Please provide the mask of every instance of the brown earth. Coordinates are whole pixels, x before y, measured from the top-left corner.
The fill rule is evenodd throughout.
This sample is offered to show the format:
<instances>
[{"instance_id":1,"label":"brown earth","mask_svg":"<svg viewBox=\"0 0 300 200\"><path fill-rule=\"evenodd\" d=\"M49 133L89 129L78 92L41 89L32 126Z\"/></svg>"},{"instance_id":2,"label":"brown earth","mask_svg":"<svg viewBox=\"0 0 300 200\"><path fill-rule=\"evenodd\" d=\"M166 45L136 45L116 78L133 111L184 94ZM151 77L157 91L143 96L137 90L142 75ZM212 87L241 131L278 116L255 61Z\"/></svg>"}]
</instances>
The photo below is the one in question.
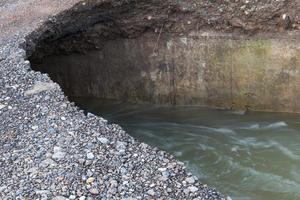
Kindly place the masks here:
<instances>
[{"instance_id":1,"label":"brown earth","mask_svg":"<svg viewBox=\"0 0 300 200\"><path fill-rule=\"evenodd\" d=\"M234 0L222 0L218 1L214 0L170 1L161 1L165 4L173 5L178 3L177 9L179 9L187 13L194 12L193 17L197 19L195 22L188 24L193 28L205 28L214 29L220 31L234 31L250 33L265 32L275 32L287 30L299 30L299 25L300 1L296 0L265 0L267 1L251 0L240 1ZM0 3L0 34L2 42L7 38L7 35L13 34L26 27L27 26L36 26L37 21L41 22L49 16L54 15L72 6L81 0L5 0ZM116 4L122 2L129 2L131 1L119 0L114 1L110 0L104 0L107 2L115 2ZM173 10L171 14L176 15L176 8L172 6ZM180 22L181 18L177 18L176 21Z\"/></svg>"},{"instance_id":2,"label":"brown earth","mask_svg":"<svg viewBox=\"0 0 300 200\"><path fill-rule=\"evenodd\" d=\"M249 106L255 110L271 110L293 112L299 112L298 100L297 77L298 50L294 39L298 40L298 2L286 1L267 1L263 3L256 1L196 1L192 2L182 1L167 1L155 0L149 1L143 0L113 1L89 1L79 4L69 11L64 12L49 21L28 38L28 54L35 70L52 74L52 78L61 84L63 88L75 88L79 76L67 76L74 73L75 64L79 63L78 71L83 70L81 78L80 85L75 90L65 89L66 94L82 94L88 92L85 96L90 95L113 98L117 96L146 100L154 97L154 102L163 103L169 102L186 104L199 103L211 106L242 109ZM50 71L45 63L40 63L41 59L48 55L63 55L73 53L87 55L87 51L98 51L93 58L86 56L89 60L82 65L78 62L69 65L69 72L64 71L60 63L56 67L62 71L57 75L66 77L64 82L57 80L55 73ZM104 59L104 64L98 60L100 55L105 51L105 44L112 40L138 38L150 32L152 42L137 42L144 44L140 47L125 49L121 54L116 47L110 58ZM129 72L133 72L132 66L136 66L137 72L142 68L148 68L152 63L145 63L153 58L155 52L163 58L157 58L155 66L150 67L146 73L150 81L144 83L145 87L136 88L137 82L128 84L134 86L123 88L124 84L116 84L115 79L123 83L121 78L134 77L141 79L140 73L145 74L143 70L135 76L123 76ZM107 76L99 78L98 74L104 73L100 66L106 66L111 70L113 63L122 68L115 71L119 73L120 77L106 80ZM183 41L172 54L173 61L167 62L164 55L169 55L168 51L164 52L163 47L168 47L170 37L176 41ZM157 92L151 85L154 75L161 78L161 70L165 68L166 78L160 83L155 79L161 91ZM283 45L276 44L286 44L291 61L286 59L287 55L279 53ZM106 91L107 94L97 94L105 90L109 87L99 88L105 81L114 89ZM89 69L92 65L94 57L98 64L97 70ZM187 75L180 72L188 66L193 66ZM212 40L207 40L202 33L215 32L208 35ZM283 81L281 76L286 73L290 81ZM205 76L192 76L196 72L201 75L204 69ZM293 63L295 70L291 72L289 63ZM148 90L140 99L135 97ZM35 53L31 56L32 50L37 42ZM189 57L192 52L197 52L193 57ZM179 63L184 60L183 66L173 63ZM122 56L134 49L130 55ZM245 53L242 61L240 53ZM165 66L175 66L173 70ZM161 88L162 84L171 88ZM127 91L134 92L134 95L128 94ZM190 41L187 48L186 38ZM181 81L182 85L175 87ZM245 38L250 41L244 43ZM235 65L234 58L238 60ZM232 63L227 66L225 62ZM127 60L132 56L132 61ZM194 31L201 34L193 34ZM174 74L173 78L168 75ZM95 82L91 81L94 76ZM107 63L107 59L112 62ZM236 69L231 68L236 65Z\"/></svg>"}]
</instances>

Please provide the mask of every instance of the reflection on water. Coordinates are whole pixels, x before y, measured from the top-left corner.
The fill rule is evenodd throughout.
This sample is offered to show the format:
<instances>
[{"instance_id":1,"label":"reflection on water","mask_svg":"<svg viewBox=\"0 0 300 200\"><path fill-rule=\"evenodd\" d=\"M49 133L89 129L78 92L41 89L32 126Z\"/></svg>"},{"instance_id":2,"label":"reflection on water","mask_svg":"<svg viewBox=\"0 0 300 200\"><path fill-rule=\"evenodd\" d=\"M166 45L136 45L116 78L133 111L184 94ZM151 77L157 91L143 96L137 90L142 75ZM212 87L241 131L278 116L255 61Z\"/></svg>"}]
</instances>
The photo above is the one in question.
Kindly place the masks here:
<instances>
[{"instance_id":1,"label":"reflection on water","mask_svg":"<svg viewBox=\"0 0 300 200\"><path fill-rule=\"evenodd\" d=\"M89 112L97 114L107 119L112 123L118 123L130 134L142 141L167 151L186 163L189 169L205 183L215 187L224 194L228 194L234 200L289 200L300 199L300 116L291 114L257 113L250 113L246 115L228 111L216 110L192 106L180 106L180 107L139 105L127 104L96 99L73 99L79 106Z\"/></svg>"}]
</instances>

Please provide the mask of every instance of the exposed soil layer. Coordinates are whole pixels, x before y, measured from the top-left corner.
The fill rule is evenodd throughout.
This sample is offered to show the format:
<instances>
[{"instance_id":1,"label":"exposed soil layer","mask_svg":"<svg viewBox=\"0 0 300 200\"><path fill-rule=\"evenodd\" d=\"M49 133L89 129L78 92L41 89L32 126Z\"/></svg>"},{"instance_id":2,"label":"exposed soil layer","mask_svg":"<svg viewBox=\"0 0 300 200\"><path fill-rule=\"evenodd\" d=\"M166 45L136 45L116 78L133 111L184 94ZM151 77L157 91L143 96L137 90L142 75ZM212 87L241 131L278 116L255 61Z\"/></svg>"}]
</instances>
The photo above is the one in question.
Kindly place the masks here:
<instances>
[{"instance_id":1,"label":"exposed soil layer","mask_svg":"<svg viewBox=\"0 0 300 200\"><path fill-rule=\"evenodd\" d=\"M48 33L42 39L49 40L57 39L57 37L68 36L76 32L85 30L93 24L101 24L106 27L102 35L111 38L118 36L129 37L134 37L150 29L159 31L164 24L163 31L181 34L193 30L212 30L224 32L233 32L250 34L283 32L287 30L299 30L299 20L300 2L289 0L272 0L261 2L257 0L237 1L236 0L208 1L174 1L170 0L164 1L155 0L147 1L122 0L116 1L109 0L99 1L87 1L83 4L79 4L74 8L55 17L57 21L51 20L38 31L41 35L43 29L47 29ZM108 34L109 27L113 27L114 30ZM68 29L61 32L64 27Z\"/></svg>"},{"instance_id":2,"label":"exposed soil layer","mask_svg":"<svg viewBox=\"0 0 300 200\"><path fill-rule=\"evenodd\" d=\"M71 10L61 14L40 28L38 33L34 34L29 37L36 46L35 52L27 51L34 69L50 74L51 78L60 84L67 95L81 97L94 97L114 99L135 102L148 102L162 104L194 104L234 109L291 112L300 112L300 105L296 102L300 93L298 86L298 76L299 50L297 46L299 37L297 30L297 15L292 14L298 7L291 7L288 1L272 1L262 4L254 1L240 2L208 2L194 3L152 0L154 1L107 1L79 4ZM279 53L285 48L285 54ZM27 47L30 51L35 48Z\"/></svg>"}]
</instances>

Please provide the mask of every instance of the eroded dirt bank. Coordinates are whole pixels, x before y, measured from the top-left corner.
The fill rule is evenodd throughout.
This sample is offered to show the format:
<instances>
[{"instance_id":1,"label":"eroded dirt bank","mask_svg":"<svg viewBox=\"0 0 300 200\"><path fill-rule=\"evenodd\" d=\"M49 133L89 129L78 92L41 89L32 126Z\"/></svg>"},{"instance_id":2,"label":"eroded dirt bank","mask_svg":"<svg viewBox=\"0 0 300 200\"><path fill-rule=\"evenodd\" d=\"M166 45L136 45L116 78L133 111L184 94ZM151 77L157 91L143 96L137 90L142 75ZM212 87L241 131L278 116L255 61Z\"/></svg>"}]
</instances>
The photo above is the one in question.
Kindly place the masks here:
<instances>
[{"instance_id":1,"label":"eroded dirt bank","mask_svg":"<svg viewBox=\"0 0 300 200\"><path fill-rule=\"evenodd\" d=\"M300 94L299 83L299 52L298 19L288 1L276 1L271 5L267 3L262 4L252 1L248 1L244 4L231 2L215 3L193 3L166 1L152 1L132 1L113 3L109 1L93 4L79 5L77 9L60 15L55 22L50 22L41 28L40 33L30 37L38 40L36 52L30 58L33 64L34 69L50 74L51 78L62 85L66 95L81 97L95 97L121 100L135 102L147 102L160 104L201 105L231 109L275 111L286 112L300 112L300 105L297 98ZM217 5L216 11L211 5ZM238 16L240 25L236 25Z\"/></svg>"}]
</instances>

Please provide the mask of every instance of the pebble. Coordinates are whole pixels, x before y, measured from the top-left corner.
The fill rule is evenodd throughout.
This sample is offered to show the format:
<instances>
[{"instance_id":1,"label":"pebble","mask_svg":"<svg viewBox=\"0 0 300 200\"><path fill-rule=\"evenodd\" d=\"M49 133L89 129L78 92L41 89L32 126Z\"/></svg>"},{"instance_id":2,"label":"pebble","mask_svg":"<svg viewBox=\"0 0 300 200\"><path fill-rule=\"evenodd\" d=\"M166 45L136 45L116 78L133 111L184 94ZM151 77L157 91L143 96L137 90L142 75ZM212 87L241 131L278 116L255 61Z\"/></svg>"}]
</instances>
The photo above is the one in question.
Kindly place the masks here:
<instances>
[{"instance_id":1,"label":"pebble","mask_svg":"<svg viewBox=\"0 0 300 200\"><path fill-rule=\"evenodd\" d=\"M61 148L56 146L55 148L54 146L54 154L53 152L52 159L53 159L58 161L64 158L66 154L67 153L63 152Z\"/></svg>"},{"instance_id":2,"label":"pebble","mask_svg":"<svg viewBox=\"0 0 300 200\"><path fill-rule=\"evenodd\" d=\"M99 140L98 141L102 143L102 144L106 144L110 142L109 141L107 138L101 137L97 139Z\"/></svg>"},{"instance_id":3,"label":"pebble","mask_svg":"<svg viewBox=\"0 0 300 200\"><path fill-rule=\"evenodd\" d=\"M55 89L58 86L55 83L51 82L37 82L32 89L29 90L25 92L26 97L27 96L37 94L41 92Z\"/></svg>"},{"instance_id":4,"label":"pebble","mask_svg":"<svg viewBox=\"0 0 300 200\"><path fill-rule=\"evenodd\" d=\"M147 191L147 194L151 195L149 196L154 196L155 195L155 191L152 189L151 189Z\"/></svg>"},{"instance_id":5,"label":"pebble","mask_svg":"<svg viewBox=\"0 0 300 200\"><path fill-rule=\"evenodd\" d=\"M118 182L115 180L111 180L110 183L110 187L112 188L116 188L118 186Z\"/></svg>"},{"instance_id":6,"label":"pebble","mask_svg":"<svg viewBox=\"0 0 300 200\"><path fill-rule=\"evenodd\" d=\"M194 186L190 186L189 188L188 186L188 190L193 193L198 191L198 188Z\"/></svg>"},{"instance_id":7,"label":"pebble","mask_svg":"<svg viewBox=\"0 0 300 200\"><path fill-rule=\"evenodd\" d=\"M163 172L164 172L168 169L166 168L158 168L158 171Z\"/></svg>"},{"instance_id":8,"label":"pebble","mask_svg":"<svg viewBox=\"0 0 300 200\"><path fill-rule=\"evenodd\" d=\"M57 196L52 199L53 200L69 200L63 196Z\"/></svg>"},{"instance_id":9,"label":"pebble","mask_svg":"<svg viewBox=\"0 0 300 200\"><path fill-rule=\"evenodd\" d=\"M87 158L90 160L94 159L95 156L94 155L92 152L88 152L90 153L87 153Z\"/></svg>"},{"instance_id":10,"label":"pebble","mask_svg":"<svg viewBox=\"0 0 300 200\"><path fill-rule=\"evenodd\" d=\"M4 104L0 104L0 110L6 107Z\"/></svg>"},{"instance_id":11,"label":"pebble","mask_svg":"<svg viewBox=\"0 0 300 200\"><path fill-rule=\"evenodd\" d=\"M99 194L99 190L96 188L92 188L88 191L92 194L95 195Z\"/></svg>"},{"instance_id":12,"label":"pebble","mask_svg":"<svg viewBox=\"0 0 300 200\"><path fill-rule=\"evenodd\" d=\"M86 181L87 184L90 184L94 182L95 178L93 177L89 177Z\"/></svg>"},{"instance_id":13,"label":"pebble","mask_svg":"<svg viewBox=\"0 0 300 200\"><path fill-rule=\"evenodd\" d=\"M195 179L193 177L189 177L185 179L187 183L194 184L195 183Z\"/></svg>"}]
</instances>

